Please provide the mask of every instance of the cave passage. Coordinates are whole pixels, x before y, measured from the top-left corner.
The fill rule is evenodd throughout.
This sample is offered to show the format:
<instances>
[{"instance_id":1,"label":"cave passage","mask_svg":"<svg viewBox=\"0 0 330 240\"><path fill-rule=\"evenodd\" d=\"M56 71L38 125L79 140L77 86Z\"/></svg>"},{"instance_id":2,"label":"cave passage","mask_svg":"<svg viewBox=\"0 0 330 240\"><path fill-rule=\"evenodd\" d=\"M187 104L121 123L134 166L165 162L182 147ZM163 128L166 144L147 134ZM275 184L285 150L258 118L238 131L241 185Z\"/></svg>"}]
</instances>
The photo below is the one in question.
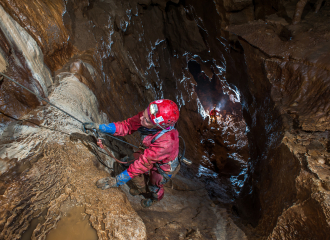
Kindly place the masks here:
<instances>
[{"instance_id":1,"label":"cave passage","mask_svg":"<svg viewBox=\"0 0 330 240\"><path fill-rule=\"evenodd\" d=\"M209 112L215 107L217 111L220 111L220 114L226 116L226 115L237 116L237 120L242 120L242 107L238 99L234 97L234 93L232 91L229 94L223 91L223 85L218 76L213 71L213 75L211 79L202 71L199 63L191 59L188 63L188 67L190 72L193 76L196 82L197 82L197 86L195 86L195 90L205 110Z\"/></svg>"},{"instance_id":2,"label":"cave passage","mask_svg":"<svg viewBox=\"0 0 330 240\"><path fill-rule=\"evenodd\" d=\"M224 92L222 83L215 73L210 80L201 69L201 65L196 61L192 60L188 62L188 68L197 83L195 90L207 114L215 107L219 113L216 117L217 121L212 123L206 118L200 132L200 151L203 152L198 171L197 176L204 181L207 189L211 198L224 202L232 202L239 194L240 190L244 183L247 177L247 164L249 156L247 145L247 140L245 132L246 126L242 116L242 107L240 103L233 98L234 93L228 94Z\"/></svg>"}]
</instances>

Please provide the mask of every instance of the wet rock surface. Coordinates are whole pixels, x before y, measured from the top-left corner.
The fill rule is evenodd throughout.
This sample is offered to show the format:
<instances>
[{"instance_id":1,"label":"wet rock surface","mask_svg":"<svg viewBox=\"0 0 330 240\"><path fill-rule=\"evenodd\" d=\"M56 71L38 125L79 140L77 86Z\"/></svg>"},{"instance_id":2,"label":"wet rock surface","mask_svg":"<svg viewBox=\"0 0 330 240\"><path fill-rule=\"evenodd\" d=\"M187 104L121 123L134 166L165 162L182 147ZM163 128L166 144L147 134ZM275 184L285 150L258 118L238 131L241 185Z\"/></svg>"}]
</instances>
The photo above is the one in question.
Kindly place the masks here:
<instances>
[{"instance_id":1,"label":"wet rock surface","mask_svg":"<svg viewBox=\"0 0 330 240\"><path fill-rule=\"evenodd\" d=\"M301 21L294 21L298 1L197 1L193 0L179 1L40 1L1 1L0 70L80 119L100 123L123 120L144 109L151 100L168 97L178 103L181 115L177 128L186 141L188 158L194 162L191 168L183 166L180 175L167 187L164 200L148 209L140 208L141 197L130 197L127 188L100 190L94 184L100 178L108 176L109 171L99 160L110 166L113 161L94 149L93 140L82 133L79 124L7 80L1 82L0 104L1 110L0 184L1 218L0 226L2 238L20 239L21 235L43 240L73 208L80 207L100 239L122 238L179 239L245 239L245 234L248 239L327 239L329 230L329 122L328 113L329 3L310 2L301 9ZM204 103L210 98L201 90L203 85L189 68L189 62L195 62L200 66L199 77L211 79L213 94L241 101L243 122L240 113L237 121L222 121L210 126L206 117L211 106ZM119 158L133 150L111 140L108 146ZM134 135L124 139L138 146L139 137ZM220 202L225 203L238 217L231 215ZM207 184L206 189L195 189L202 182ZM200 169L205 170L199 177Z\"/></svg>"},{"instance_id":2,"label":"wet rock surface","mask_svg":"<svg viewBox=\"0 0 330 240\"><path fill-rule=\"evenodd\" d=\"M84 145L67 144L64 146L57 146L52 144L48 146L42 146L44 150L44 155L39 160L34 162L32 167L27 171L23 172L17 180L11 182L1 198L2 209L1 212L1 226L2 230L1 235L1 239L19 239L27 229L31 220L40 217L42 212L47 212L41 221L33 231L31 235L31 239L46 239L46 235L57 226L58 221L65 216L70 208L66 205L81 206L85 208L84 214L88 214L88 218L92 226L97 232L98 239L107 239L115 237L125 239L136 238L141 239L145 238L145 228L141 219L132 208L128 202L125 203L126 196L119 189L113 189L103 192L94 185L98 178L104 176L104 172L98 170L93 163L98 163L93 154L88 155ZM67 235L75 235L68 230ZM125 218L118 217L125 214ZM80 174L83 171L89 174ZM35 161L32 157L31 161Z\"/></svg>"},{"instance_id":3,"label":"wet rock surface","mask_svg":"<svg viewBox=\"0 0 330 240\"><path fill-rule=\"evenodd\" d=\"M76 205L85 209L83 213L88 218L91 225L96 231L99 239L119 238L124 239L136 238L143 240L146 236L144 223L127 201L125 194L118 189L110 189L106 191L102 191L95 186L95 182L100 178L107 176L108 172L99 170L104 168L97 158L103 158L109 167L113 160L106 159L104 153L97 152L96 142L80 141L74 143L70 141L70 134L80 130L80 124L52 107L48 106L38 108L24 117L27 122L40 122L32 126L24 124L24 122L12 123L12 127L7 128L1 138L7 142L2 146L0 152L9 158L17 158L20 164L28 166L16 174L16 178L7 179L2 187L1 204L1 239L20 239L28 228L31 220L41 217L40 223L31 230L31 239L46 239L47 234L56 227L58 222ZM77 117L88 109L92 110L97 108L96 98L89 89L70 73L68 71L67 76L58 78L60 82L48 99L70 112L74 112ZM5 174L11 168L8 161L2 161ZM98 112L90 112L90 116L96 119L102 118ZM86 116L80 115L81 119ZM42 118L47 120L41 122Z\"/></svg>"},{"instance_id":4,"label":"wet rock surface","mask_svg":"<svg viewBox=\"0 0 330 240\"><path fill-rule=\"evenodd\" d=\"M106 156L104 152L96 147L96 139L83 133L78 122L52 107L44 106L37 108L24 117L24 121L12 124L4 131L2 140L7 142L0 149L1 154L13 159L17 157L21 163L28 166L14 175L11 171L16 161L1 160L3 173L1 177L4 181L1 198L1 238L20 239L40 239L53 238L61 234L74 237L77 232L70 230L69 232L63 223L77 207L82 209L80 215L89 220L91 226L96 232L98 239L146 239L172 238L187 239L216 239L220 236L224 235L245 237L245 235L232 221L226 211L213 204L202 184L192 182L181 176L173 180L167 188L166 199L148 209L143 209L140 204L142 197L133 197L129 195L127 186L122 187L124 192L119 188L112 188L104 190L97 188L95 184L98 179L106 177L112 172L114 160ZM53 90L49 97L51 101L83 120L88 121L85 111L90 112L88 117L105 121L98 112L93 110L98 108L96 99L89 89L75 77L76 71L72 72L63 72L56 77L58 84ZM128 154L124 147L113 142L105 141L110 149L116 149L113 154L118 157L124 153ZM232 227L222 227L228 222L232 222ZM7 175L11 175L10 179L5 179ZM36 218L38 224L32 224ZM222 212L219 217L215 212ZM21 151L22 146L26 151ZM87 234L83 237L91 236Z\"/></svg>"},{"instance_id":5,"label":"wet rock surface","mask_svg":"<svg viewBox=\"0 0 330 240\"><path fill-rule=\"evenodd\" d=\"M238 205L248 206L252 203L260 206L260 211L248 212L246 207L239 207L238 213L256 226L256 234L257 238L314 239L320 239L327 238L326 233L329 228L327 217L329 212L328 205L328 192L324 178L329 175L326 161L328 136L326 115L327 103L322 95L328 91L328 70L324 66L323 58L329 51L318 51L317 47L328 48L323 30L327 31L327 7L325 4L323 13L316 14L312 11L307 12L300 24L290 25L292 19L284 18L282 10L266 19L255 21L245 25L228 27L229 31L240 37L239 41L244 50L248 74L251 80L248 84L252 96L243 107L245 114L245 119L249 128L250 155L253 160L251 164L251 174L242 192L247 195L243 198L248 204L238 201ZM291 10L290 4L281 6L288 14Z\"/></svg>"},{"instance_id":6,"label":"wet rock surface","mask_svg":"<svg viewBox=\"0 0 330 240\"><path fill-rule=\"evenodd\" d=\"M149 210L141 209L140 202L141 198L127 200L126 195L118 189L108 189L103 191L95 187L95 182L100 178L108 176L109 172L98 160L111 167L112 161L96 151L90 137L84 137L80 129L80 124L51 106L36 106L33 110L12 122L7 119L15 113L8 107L6 122L7 126L2 135L1 156L5 156L1 162L4 182L1 186L3 208L1 210L2 217L1 233L3 237L42 239L56 235L54 228L61 228L61 222L77 207L84 209L82 212L95 230L99 239L133 239L177 237L183 239L215 239L222 235L234 236L238 233L240 237L245 236L231 220L225 209L213 205L202 185L194 185L184 178L178 183L173 182L174 187L167 190L167 199ZM176 100L183 110L191 113L182 119L183 130L185 118L195 117L196 121L189 121L192 129L202 121L196 95L189 95L194 86L189 86L189 70L183 71L178 63L187 63L186 58L182 56L178 59L170 54L170 49L166 48L162 13L164 8L156 6L140 5L108 1L90 3L88 1L79 3L70 2L60 11L55 11L56 18L63 13L62 21L56 21L60 30L65 26L71 37L64 41L61 35L51 35L57 39L46 40L51 37L46 30L48 19L35 28L32 36L38 40L43 39L48 45L37 41L45 56L45 61L52 73L57 72L53 79L47 77L53 84L46 90L51 102L83 121L94 121L100 123L124 119L143 109L148 102L156 98L166 97ZM198 31L193 20L186 20L185 24L190 33L186 33L187 41L184 47L192 50L191 44L199 43L204 44L198 34L194 37L192 33ZM130 152L121 145L110 145L118 158ZM181 8L170 10L171 18L187 19ZM193 154L194 146L187 144L188 156ZM171 91L174 85L182 91L181 95ZM131 142L137 144L137 137L133 136L126 139ZM74 46L76 56L66 47L71 44ZM45 49L50 46L59 57ZM29 189L21 199L21 189ZM169 29L167 34L172 35L178 30ZM156 221L160 214L167 216L160 221ZM193 139L197 134L189 130L189 134ZM26 29L31 23L20 22ZM232 223L231 227L223 227L228 221ZM13 174L21 165L26 167ZM32 7L30 14L40 9ZM11 77L16 78L10 71L6 73ZM20 17L24 16L24 10L20 10ZM183 105L186 99L192 103ZM21 211L21 209L34 209L29 211ZM67 55L59 53L66 50ZM187 142L194 141L188 137ZM12 11L8 11L16 19Z\"/></svg>"},{"instance_id":7,"label":"wet rock surface","mask_svg":"<svg viewBox=\"0 0 330 240\"><path fill-rule=\"evenodd\" d=\"M249 154L247 138L245 134L245 130L246 126L244 121L237 121L233 115L228 115L225 119L221 118L215 123L209 123L206 119L206 121L199 130L202 137L201 143L203 147L202 159L197 171L197 175L200 180L205 183L205 186L208 191L211 198L216 202L231 203L238 197L245 180L248 167Z\"/></svg>"}]
</instances>

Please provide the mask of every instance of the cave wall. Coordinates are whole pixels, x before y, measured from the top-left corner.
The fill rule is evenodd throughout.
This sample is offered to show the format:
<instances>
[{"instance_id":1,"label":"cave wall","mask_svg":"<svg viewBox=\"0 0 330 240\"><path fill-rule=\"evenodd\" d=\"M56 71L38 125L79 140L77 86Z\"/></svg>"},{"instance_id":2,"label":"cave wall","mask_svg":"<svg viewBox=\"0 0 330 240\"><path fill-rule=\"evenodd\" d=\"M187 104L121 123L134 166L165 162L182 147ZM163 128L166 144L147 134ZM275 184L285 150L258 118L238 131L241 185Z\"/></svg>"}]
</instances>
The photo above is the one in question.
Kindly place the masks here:
<instances>
[{"instance_id":1,"label":"cave wall","mask_svg":"<svg viewBox=\"0 0 330 240\"><path fill-rule=\"evenodd\" d=\"M118 121L127 118L144 109L151 100L162 98L168 98L177 102L182 112L178 127L188 143L187 155L191 157L197 154L194 147L195 143L189 140L199 138L191 129L197 128L203 120L198 112L202 108L193 89L195 82L186 68L190 55L183 56L184 52L191 51L197 43L200 47L199 51L205 50L205 45L198 31L197 24L186 16L182 6L176 7L175 2L165 1L154 3L150 1L129 1L121 3L114 1L101 2L97 1L69 1L65 3L61 1L49 3L45 1L33 2L27 11L24 7L30 3L16 1L12 3L4 0L1 4L8 13L31 35L42 51L44 60L52 76L43 77L44 80L51 81L54 76L62 71L68 71L70 64L74 61L80 59L95 69L93 77L87 72L83 72L86 76L84 82L94 93L99 98L99 110L105 113L110 121ZM38 100L33 106L31 100L24 100L19 103L28 110L24 112L18 108L8 106L9 98L16 100L17 96L9 96L2 103L3 108L8 107L6 114L20 116L38 105ZM27 81L26 69L18 80L22 82ZM3 127L12 120L2 116ZM130 136L129 141L138 144L138 140ZM41 93L47 95L52 89L44 89ZM173 21L181 21L181 26L176 26ZM7 75L14 77L13 73L8 70ZM175 51L180 51L180 55L176 55ZM181 27L186 31L178 31ZM36 82L32 77L29 81ZM25 93L21 96L31 96ZM9 84L6 80L4 87ZM11 62L12 67L17 66Z\"/></svg>"},{"instance_id":2,"label":"cave wall","mask_svg":"<svg viewBox=\"0 0 330 240\"><path fill-rule=\"evenodd\" d=\"M301 25L290 25L296 1L162 1L84 1L36 1L32 3L21 1L1 1L1 6L18 24L9 27L9 20L2 20L0 63L7 74L46 97L54 90L55 76L69 71L70 64L80 58L87 67L82 69L84 77L75 76L97 96L97 111L105 114L101 117L89 116L92 121L120 121L144 109L149 102L158 98L168 98L177 102L180 107L181 117L177 128L186 140L188 158L199 159L199 153L196 149L199 129L203 120L200 114L203 109L193 88L196 84L188 70L188 62L193 59L200 64L203 71L210 77L215 73L225 86L224 90L232 94L239 93L248 130L250 155L249 176L235 207L239 215L256 228L255 232L260 238L325 239L329 226L328 192L329 188L328 169L329 162L327 146L329 123L328 82L329 78L328 59L328 42L327 15L323 13L324 18L307 11ZM0 87L9 93L1 93L1 110L8 115L19 118L42 103L31 95L5 81ZM19 29L24 28L34 40L25 38L27 43L39 46L42 53L35 53L30 61L34 62L43 58L47 67L35 70L24 55L24 49L18 48L26 44L13 41L13 35L7 34L6 29ZM1 120L3 129L14 120L2 115ZM129 136L128 141L137 144L137 139ZM32 74L39 71L38 76Z\"/></svg>"},{"instance_id":3,"label":"cave wall","mask_svg":"<svg viewBox=\"0 0 330 240\"><path fill-rule=\"evenodd\" d=\"M324 64L329 52L324 50L329 48L327 41L319 35L325 30L325 24L329 21L324 14L316 14L310 11L300 25L291 25L280 17L276 20L256 21L247 25L229 27L229 31L239 37L239 42L243 48L249 76L248 87L253 97L253 101L247 103L245 117L250 128L250 138L259 137L250 142L250 152L253 163L251 167L252 172L250 180L260 203L260 217L257 229L262 231L266 230L266 234L271 233L269 237L283 237L289 239L324 239L329 228L326 217L329 211L327 207L328 190L327 186L328 162L328 155L326 147L328 139L328 102L324 96L329 90L329 70ZM279 192L282 194L275 198L271 196ZM290 222L295 216L300 220ZM319 51L320 46L324 51Z\"/></svg>"},{"instance_id":4,"label":"cave wall","mask_svg":"<svg viewBox=\"0 0 330 240\"><path fill-rule=\"evenodd\" d=\"M214 63L219 62L225 62L225 78L231 88L235 87L239 88L244 117L248 127L247 131L250 152L249 175L234 209L244 219L255 227L255 238L324 239L329 228L327 217L329 213L328 204L328 155L327 151L328 133L328 99L324 97L328 90L329 73L326 65L329 47L327 37L319 35L327 32L327 3L323 4L324 13L314 14L313 1L305 8L301 24L295 25L291 24L293 15L297 1L254 1L254 21L244 24L239 24L225 17L229 9L221 3L216 2L216 8L211 8L212 3L201 3L197 1L185 1L186 7L193 10L200 28L208 47ZM245 11L237 11L236 15L246 16ZM201 62L202 68L208 68L207 64ZM201 53L201 58L211 59ZM231 1L232 7L235 7L235 1ZM222 21L211 21L218 18ZM221 69L214 64L214 68ZM299 220L293 220L296 216Z\"/></svg>"},{"instance_id":5,"label":"cave wall","mask_svg":"<svg viewBox=\"0 0 330 240\"><path fill-rule=\"evenodd\" d=\"M81 121L93 121L101 123L123 120L144 109L150 101L160 98L169 98L177 102L181 110L181 118L178 127L181 135L185 137L187 144L187 156L197 160L195 147L198 134L190 129L196 129L203 119L199 113L203 109L193 90L194 83L186 66L191 57L175 54L176 50L170 47L166 36L177 33L175 27L164 23L165 19L181 18L183 27L188 26L189 34L183 32L177 35L179 39L185 34L185 48L192 49L191 44L201 41L193 20L188 20L182 12L183 8L169 8L167 17L166 0L155 4L150 1L138 3L134 1L124 3L116 1L63 1L51 2L47 1L27 2L14 2L4 1L0 3L4 10L1 17L11 19L2 22L1 55L1 68L5 74L21 83L77 117ZM57 226L58 221L64 216L67 204L83 205L92 225L100 239L117 238L128 239L132 238L146 239L145 225L120 190L114 189L111 198L107 197L110 193L96 193L94 184L98 178L106 176L105 168L100 167L93 146L82 141L71 145L68 135L81 131L81 125L49 106L44 107L44 103L6 79L1 84L2 90L1 107L2 134L0 154L1 186L1 236L18 239L28 230L30 220L40 219L38 227L32 230L32 239L45 239L47 233ZM76 176L70 172L79 173L82 169L89 171L91 175ZM133 136L126 139L138 146L139 140ZM121 146L120 155L116 151L118 157L125 153L125 148ZM8 33L10 29L16 30L21 35ZM25 52L19 47L28 47ZM26 41L15 42L15 38ZM22 195L22 188L27 190ZM92 171L93 165L98 166ZM118 150L118 145L112 147ZM128 222L135 223L128 226ZM12 21L16 27L11 26Z\"/></svg>"},{"instance_id":6,"label":"cave wall","mask_svg":"<svg viewBox=\"0 0 330 240\"><path fill-rule=\"evenodd\" d=\"M109 168L113 168L113 159L100 152L93 137L83 134L80 123L74 119L50 105L37 107L16 121L11 122L1 135L0 154L0 169L1 173L0 190L0 201L1 205L0 214L0 239L46 239L55 227L63 230L58 223L66 216L70 216L69 209L79 207L83 209L79 216L89 220L89 224L84 227L95 233L95 238L102 239L120 238L125 239L146 239L146 229L144 223L127 199L126 194L117 188L109 191L103 191L95 187L95 182L100 178L109 176ZM70 71L57 74L55 79L56 85L48 97L50 102L55 104L62 109L69 112L82 121L107 121L106 115L98 111L98 100L91 90L81 82L74 71ZM93 69L82 63L81 68L93 75ZM118 146L114 147L110 144L113 154L118 158ZM71 221L70 232L65 234L75 234L74 225ZM101 162L108 167L104 167Z\"/></svg>"}]
</instances>

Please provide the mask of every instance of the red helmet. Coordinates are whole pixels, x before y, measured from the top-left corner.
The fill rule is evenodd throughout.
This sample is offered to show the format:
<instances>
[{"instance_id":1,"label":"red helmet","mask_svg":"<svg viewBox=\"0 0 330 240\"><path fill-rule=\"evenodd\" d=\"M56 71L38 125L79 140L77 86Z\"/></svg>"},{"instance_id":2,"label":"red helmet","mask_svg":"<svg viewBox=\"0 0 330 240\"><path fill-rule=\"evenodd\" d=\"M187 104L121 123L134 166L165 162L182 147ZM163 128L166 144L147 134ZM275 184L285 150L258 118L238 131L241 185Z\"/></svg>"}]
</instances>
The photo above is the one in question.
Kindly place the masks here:
<instances>
[{"instance_id":1,"label":"red helmet","mask_svg":"<svg viewBox=\"0 0 330 240\"><path fill-rule=\"evenodd\" d=\"M154 124L162 128L167 128L174 125L178 120L179 118L179 110L177 105L173 101L166 99L160 99L162 100L157 100L150 103L147 109L148 109L148 113L149 117L153 124Z\"/></svg>"}]
</instances>

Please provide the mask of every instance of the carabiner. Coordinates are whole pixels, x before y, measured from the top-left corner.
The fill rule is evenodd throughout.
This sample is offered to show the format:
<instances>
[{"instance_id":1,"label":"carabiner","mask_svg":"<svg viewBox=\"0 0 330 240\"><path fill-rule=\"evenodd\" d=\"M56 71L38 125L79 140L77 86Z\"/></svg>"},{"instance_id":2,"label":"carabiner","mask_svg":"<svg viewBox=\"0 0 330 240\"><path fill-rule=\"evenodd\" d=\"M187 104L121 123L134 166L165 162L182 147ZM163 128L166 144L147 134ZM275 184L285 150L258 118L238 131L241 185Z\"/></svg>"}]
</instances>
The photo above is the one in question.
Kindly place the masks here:
<instances>
[{"instance_id":1,"label":"carabiner","mask_svg":"<svg viewBox=\"0 0 330 240\"><path fill-rule=\"evenodd\" d=\"M100 138L99 137L98 131L97 130L93 128L92 131L96 139Z\"/></svg>"}]
</instances>

